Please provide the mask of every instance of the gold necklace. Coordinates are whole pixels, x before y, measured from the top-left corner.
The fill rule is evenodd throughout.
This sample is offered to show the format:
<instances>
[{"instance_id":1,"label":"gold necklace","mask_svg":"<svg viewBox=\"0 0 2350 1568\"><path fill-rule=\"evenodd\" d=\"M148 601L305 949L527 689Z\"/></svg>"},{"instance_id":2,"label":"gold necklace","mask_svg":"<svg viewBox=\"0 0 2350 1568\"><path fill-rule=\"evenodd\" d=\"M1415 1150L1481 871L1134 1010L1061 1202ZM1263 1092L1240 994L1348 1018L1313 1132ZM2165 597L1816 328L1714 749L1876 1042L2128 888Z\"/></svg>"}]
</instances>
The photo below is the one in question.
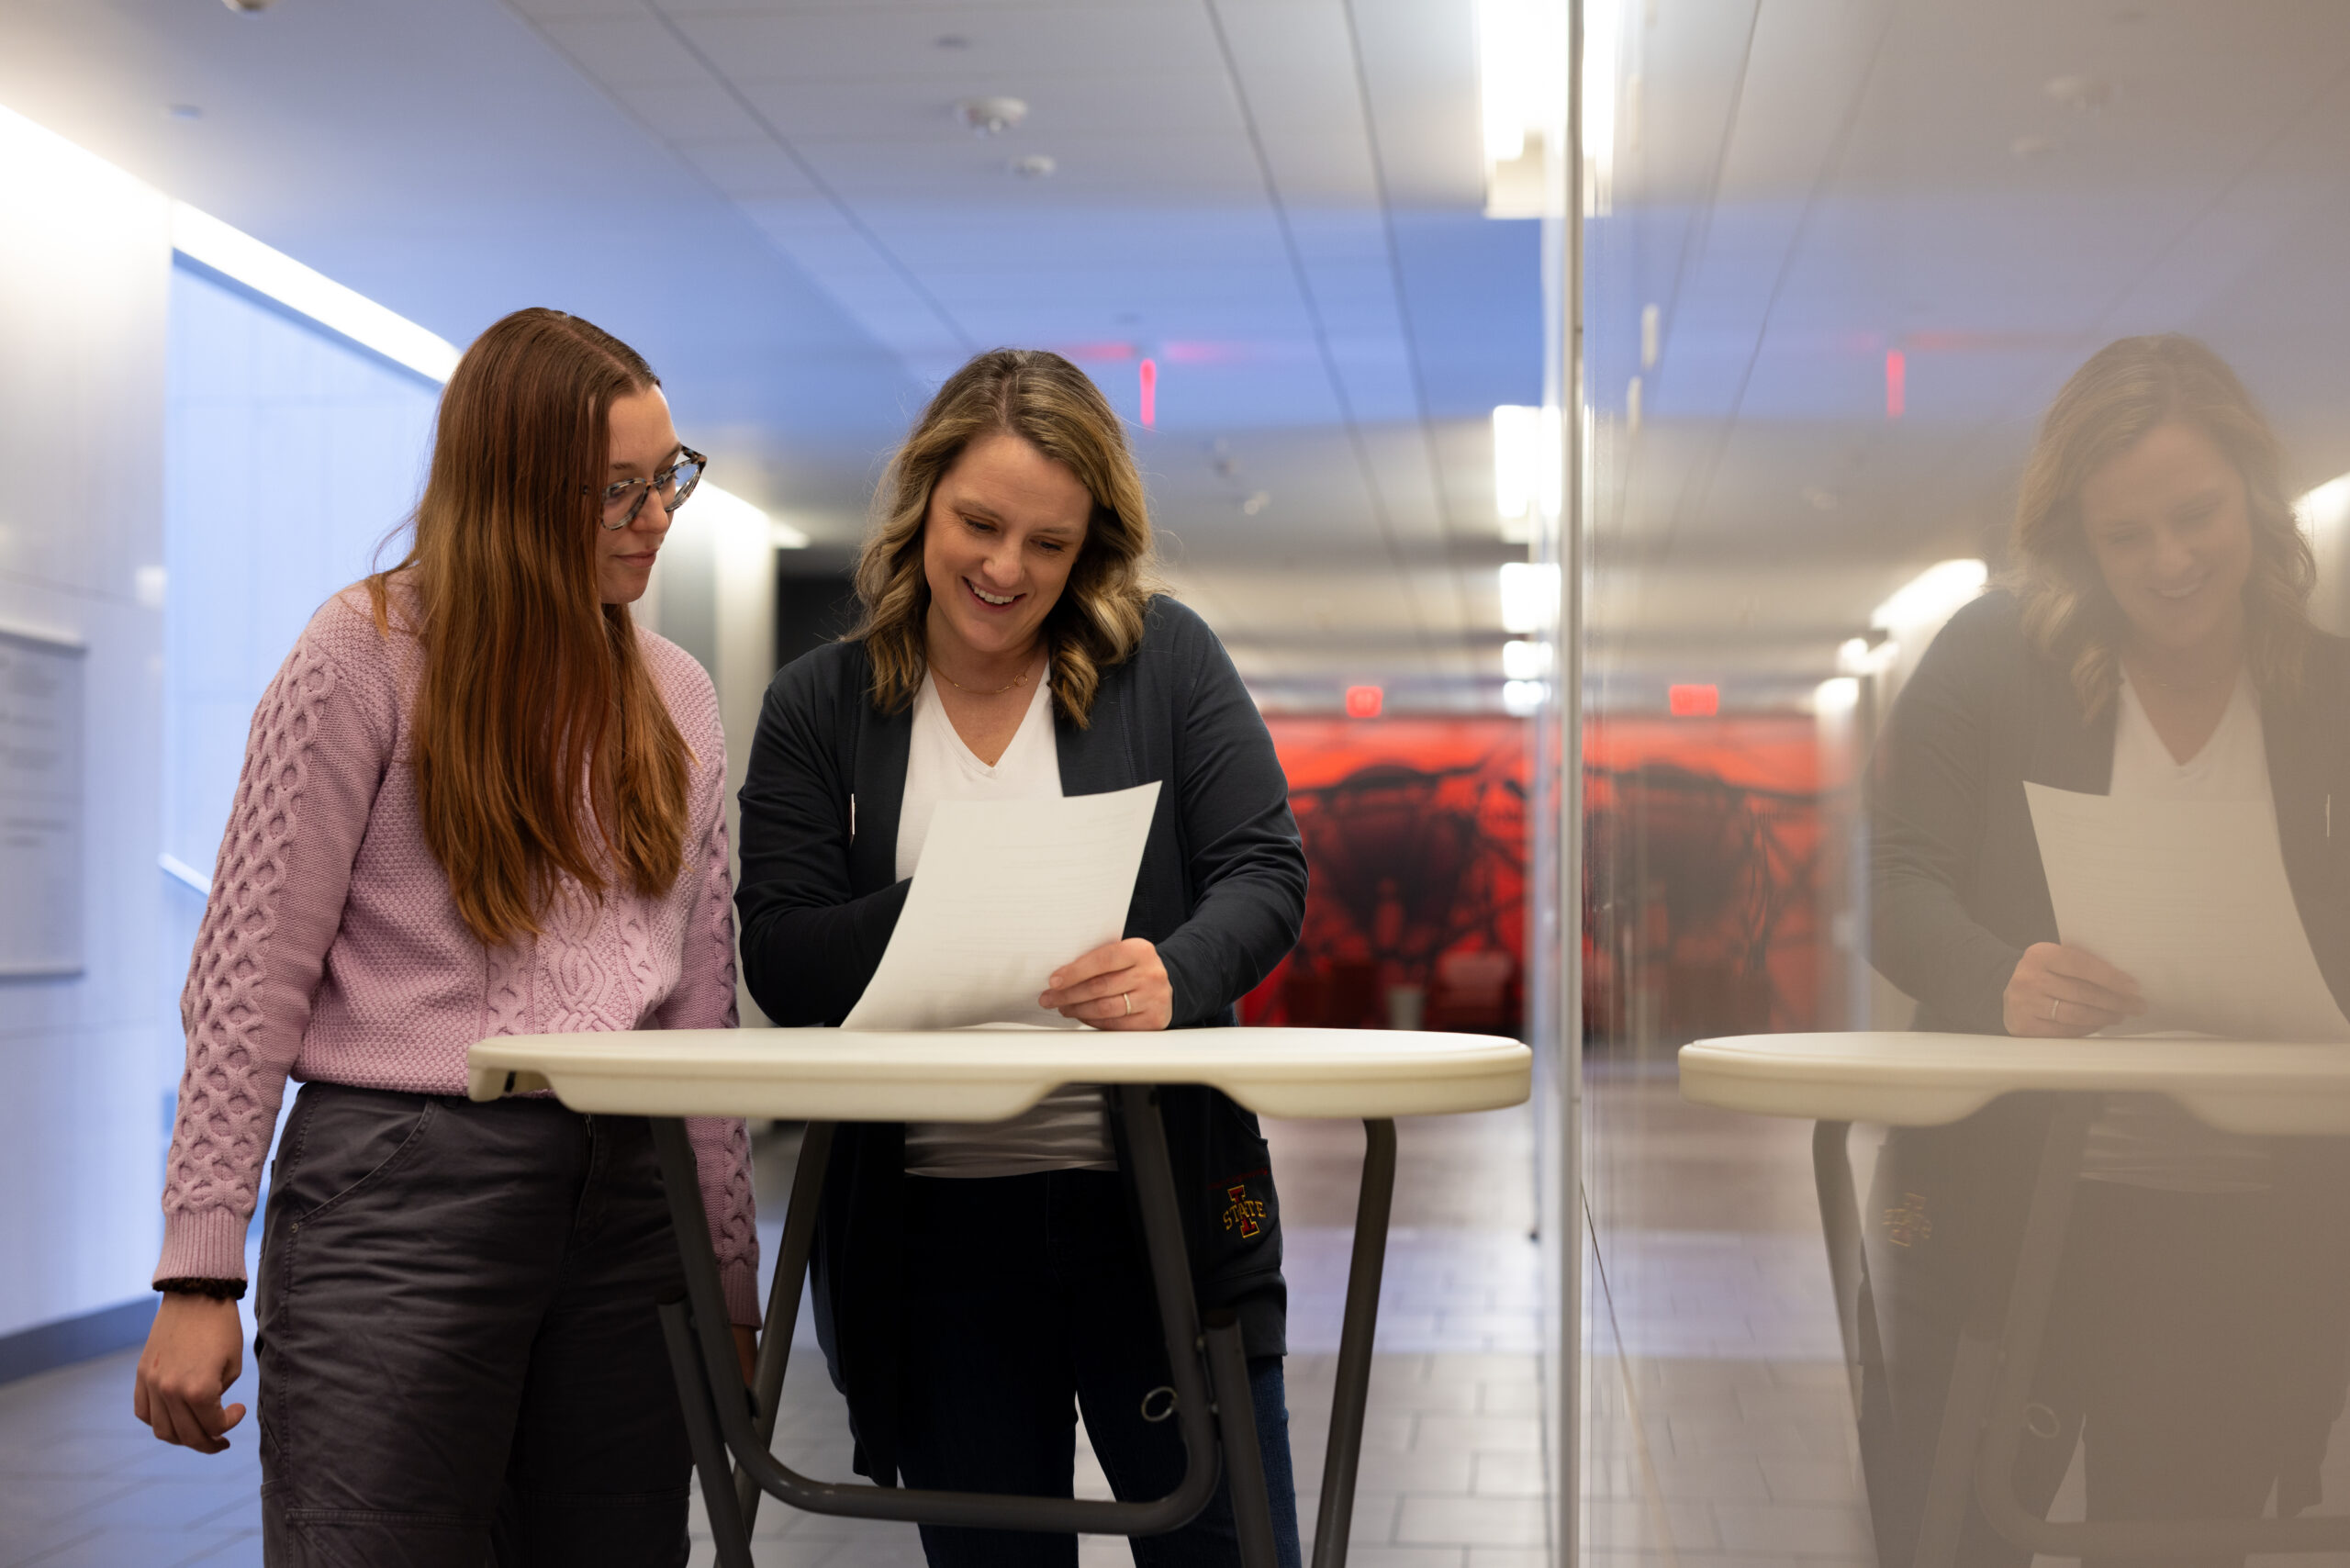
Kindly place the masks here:
<instances>
[{"instance_id":1,"label":"gold necklace","mask_svg":"<svg viewBox=\"0 0 2350 1568\"><path fill-rule=\"evenodd\" d=\"M1035 672L1033 668L1024 673L1012 681L990 691L979 691L957 681L933 662L930 666L931 670L960 691L989 696L1001 695L1024 684Z\"/></svg>"}]
</instances>

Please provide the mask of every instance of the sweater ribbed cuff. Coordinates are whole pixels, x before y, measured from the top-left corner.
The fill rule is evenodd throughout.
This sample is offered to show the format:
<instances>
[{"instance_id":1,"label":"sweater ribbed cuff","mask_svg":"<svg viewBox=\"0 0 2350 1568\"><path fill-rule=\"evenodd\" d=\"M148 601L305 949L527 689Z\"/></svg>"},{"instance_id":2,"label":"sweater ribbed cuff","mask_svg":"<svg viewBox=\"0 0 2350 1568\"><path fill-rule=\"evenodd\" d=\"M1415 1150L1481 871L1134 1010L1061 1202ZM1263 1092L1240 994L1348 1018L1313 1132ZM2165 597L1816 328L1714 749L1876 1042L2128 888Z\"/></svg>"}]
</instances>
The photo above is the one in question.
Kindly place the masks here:
<instances>
[{"instance_id":1,"label":"sweater ribbed cuff","mask_svg":"<svg viewBox=\"0 0 2350 1568\"><path fill-rule=\"evenodd\" d=\"M189 1278L240 1280L247 1278L244 1263L245 1220L226 1208L167 1213L162 1252L153 1279Z\"/></svg>"},{"instance_id":2,"label":"sweater ribbed cuff","mask_svg":"<svg viewBox=\"0 0 2350 1568\"><path fill-rule=\"evenodd\" d=\"M755 1267L749 1262L721 1265L721 1281L730 1320L734 1325L757 1328L763 1321L763 1306L759 1299Z\"/></svg>"}]
</instances>

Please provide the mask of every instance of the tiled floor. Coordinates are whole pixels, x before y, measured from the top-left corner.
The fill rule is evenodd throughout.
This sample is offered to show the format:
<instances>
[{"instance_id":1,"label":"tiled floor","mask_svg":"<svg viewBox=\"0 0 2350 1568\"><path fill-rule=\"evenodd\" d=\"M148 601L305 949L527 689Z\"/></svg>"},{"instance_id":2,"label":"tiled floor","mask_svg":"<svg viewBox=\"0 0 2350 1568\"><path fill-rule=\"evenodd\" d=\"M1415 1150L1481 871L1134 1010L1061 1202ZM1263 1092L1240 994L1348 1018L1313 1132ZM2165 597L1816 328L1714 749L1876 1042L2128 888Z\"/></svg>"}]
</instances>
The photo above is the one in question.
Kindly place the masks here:
<instances>
[{"instance_id":1,"label":"tiled floor","mask_svg":"<svg viewBox=\"0 0 2350 1568\"><path fill-rule=\"evenodd\" d=\"M1596 1063L1587 1086L1591 1216L1599 1248L1586 1254L1585 1473L1582 1528L1585 1568L1861 1568L1874 1562L1836 1322L1813 1196L1808 1124L1712 1113L1682 1103L1671 1076L1614 1072Z\"/></svg>"},{"instance_id":2,"label":"tiled floor","mask_svg":"<svg viewBox=\"0 0 2350 1568\"><path fill-rule=\"evenodd\" d=\"M1349 1555L1360 1568L1530 1568L1546 1560L1543 1442L1537 1395L1537 1293L1530 1118L1522 1111L1404 1124L1399 1132L1399 1180ZM251 1417L223 1456L203 1457L157 1443L129 1416L131 1352L0 1387L0 1568L151 1568L190 1562L260 1562ZM1319 1486L1361 1140L1355 1124L1279 1124L1269 1128L1283 1196L1292 1305L1290 1384L1292 1445L1307 1531ZM798 1568L919 1568L919 1542L912 1528L802 1517L769 1500L757 1520L756 1560ZM806 1473L849 1477L845 1416L802 1324L778 1428L778 1452ZM762 1145L762 1212L778 1225L790 1164L788 1139ZM1127 1562L1123 1541L1088 1538L1080 1552L1085 1568ZM232 1397L252 1402L251 1371ZM1080 1486L1108 1495L1096 1470ZM711 1561L706 1539L697 1540L695 1563Z\"/></svg>"}]
</instances>

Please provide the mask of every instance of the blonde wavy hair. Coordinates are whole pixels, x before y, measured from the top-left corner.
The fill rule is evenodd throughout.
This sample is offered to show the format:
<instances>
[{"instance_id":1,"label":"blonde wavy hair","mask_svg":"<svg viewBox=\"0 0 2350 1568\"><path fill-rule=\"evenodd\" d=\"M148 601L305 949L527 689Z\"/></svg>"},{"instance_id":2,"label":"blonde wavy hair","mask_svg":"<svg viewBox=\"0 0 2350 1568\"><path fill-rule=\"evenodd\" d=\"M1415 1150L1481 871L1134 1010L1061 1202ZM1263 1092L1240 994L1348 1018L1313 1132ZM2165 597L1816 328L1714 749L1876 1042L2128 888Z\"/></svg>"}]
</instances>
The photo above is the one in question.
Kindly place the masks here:
<instances>
[{"instance_id":1,"label":"blonde wavy hair","mask_svg":"<svg viewBox=\"0 0 2350 1568\"><path fill-rule=\"evenodd\" d=\"M2287 499L2279 443L2232 367L2205 344L2186 335L2167 334L2121 339L2097 353L2070 377L2045 414L2024 470L2012 536L2015 562L2009 582L2021 604L2024 633L2033 651L2066 668L2086 716L2095 719L2116 697L2126 622L2098 566L2078 514L2078 494L2090 475L2165 422L2181 420L2209 437L2237 470L2245 486L2254 557L2244 594L2247 663L2262 696L2290 700L2300 689L2311 627L2305 606L2316 576L2315 559Z\"/></svg>"},{"instance_id":2,"label":"blonde wavy hair","mask_svg":"<svg viewBox=\"0 0 2350 1568\"><path fill-rule=\"evenodd\" d=\"M890 464L877 493L874 525L856 566L854 582L863 616L848 639L865 643L873 666L872 700L884 712L899 712L913 702L926 672L925 621L931 595L923 570L923 534L933 492L939 480L975 440L999 432L1015 435L1073 473L1094 499L1087 533L1060 597L1046 615L1041 630L1051 662L1050 691L1061 712L1080 728L1087 726L1103 671L1130 656L1141 640L1148 601L1161 588L1143 485L1118 417L1098 387L1068 359L1043 350L997 349L974 357L942 385Z\"/></svg>"}]
</instances>

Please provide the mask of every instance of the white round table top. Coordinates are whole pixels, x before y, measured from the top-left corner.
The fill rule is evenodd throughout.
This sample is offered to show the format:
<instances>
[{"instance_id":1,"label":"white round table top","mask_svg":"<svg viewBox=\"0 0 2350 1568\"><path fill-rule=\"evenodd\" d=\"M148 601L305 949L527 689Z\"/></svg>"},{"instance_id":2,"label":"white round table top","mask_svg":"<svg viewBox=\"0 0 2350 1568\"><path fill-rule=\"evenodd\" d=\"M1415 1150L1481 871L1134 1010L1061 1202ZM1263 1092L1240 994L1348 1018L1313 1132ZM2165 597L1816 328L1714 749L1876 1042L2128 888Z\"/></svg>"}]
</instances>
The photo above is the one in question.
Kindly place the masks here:
<instances>
[{"instance_id":1,"label":"white round table top","mask_svg":"<svg viewBox=\"0 0 2350 1568\"><path fill-rule=\"evenodd\" d=\"M1301 1118L1378 1118L1493 1109L1522 1103L1530 1092L1531 1052L1514 1038L1431 1032L1231 1027L1149 1032L1002 1028L909 1032L813 1028L611 1032L491 1038L469 1048L469 1093L476 1100L547 1088L572 1109L595 1114L739 1115L834 1121L996 1122L1020 1114L1065 1083L1210 1084L1260 1114Z\"/></svg>"},{"instance_id":2,"label":"white round table top","mask_svg":"<svg viewBox=\"0 0 2350 1568\"><path fill-rule=\"evenodd\" d=\"M1886 1031L1735 1036L1695 1042L1679 1052L1681 1092L1692 1102L1732 1110L1821 1120L1930 1126L1959 1121L2005 1093L2020 1092L2148 1092L2165 1094L2212 1127L2246 1135L2350 1135L2350 1045L2139 1037L2039 1039L1973 1035Z\"/></svg>"}]
</instances>

